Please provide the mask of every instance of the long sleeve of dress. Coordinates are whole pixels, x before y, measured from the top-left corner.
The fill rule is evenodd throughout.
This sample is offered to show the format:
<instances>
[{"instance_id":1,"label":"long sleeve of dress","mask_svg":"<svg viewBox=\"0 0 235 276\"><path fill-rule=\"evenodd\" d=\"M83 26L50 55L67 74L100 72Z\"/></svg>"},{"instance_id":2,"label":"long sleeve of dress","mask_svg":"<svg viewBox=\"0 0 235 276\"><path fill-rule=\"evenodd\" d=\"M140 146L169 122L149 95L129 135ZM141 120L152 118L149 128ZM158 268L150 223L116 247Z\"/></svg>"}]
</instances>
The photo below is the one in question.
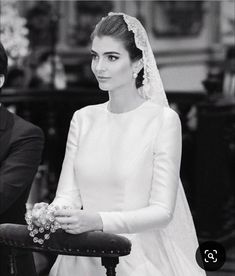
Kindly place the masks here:
<instances>
[{"instance_id":1,"label":"long sleeve of dress","mask_svg":"<svg viewBox=\"0 0 235 276\"><path fill-rule=\"evenodd\" d=\"M156 228L165 227L170 221L174 211L179 180L179 176L181 156L182 139L181 136L181 125L180 120L176 112L175 112L169 108L165 108L164 113L162 126L154 142L153 163L153 175L151 191L149 201L149 205L143 208L135 210L119 212L114 211L112 212L99 212L103 222L103 231L113 233L135 233Z\"/></svg>"},{"instance_id":2,"label":"long sleeve of dress","mask_svg":"<svg viewBox=\"0 0 235 276\"><path fill-rule=\"evenodd\" d=\"M71 206L76 207L80 209L82 206L81 198L79 188L76 184L75 171L74 167L75 157L78 146L78 140L79 130L78 126L79 124L78 120L79 120L78 112L75 112L71 121L67 140L66 147L65 155L60 176L55 199L54 198L53 204L59 206Z\"/></svg>"}]
</instances>

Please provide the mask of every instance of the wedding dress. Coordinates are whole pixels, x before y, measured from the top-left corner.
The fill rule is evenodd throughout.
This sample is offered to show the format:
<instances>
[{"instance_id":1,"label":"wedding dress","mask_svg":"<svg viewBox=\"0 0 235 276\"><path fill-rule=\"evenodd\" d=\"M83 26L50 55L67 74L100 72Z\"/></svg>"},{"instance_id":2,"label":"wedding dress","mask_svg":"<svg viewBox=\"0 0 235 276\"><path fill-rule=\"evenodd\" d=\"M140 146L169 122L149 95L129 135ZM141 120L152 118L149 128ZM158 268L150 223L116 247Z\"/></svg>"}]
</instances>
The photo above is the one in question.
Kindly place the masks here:
<instances>
[{"instance_id":1,"label":"wedding dress","mask_svg":"<svg viewBox=\"0 0 235 276\"><path fill-rule=\"evenodd\" d=\"M65 157L56 195L53 205L71 205L89 211L99 212L103 222L103 231L123 235L131 240L132 248L130 255L120 258L120 262L117 267L117 276L196 276L205 275L204 271L197 265L195 255L198 243L190 211L179 176L179 171L181 155L181 125L178 115L170 108L148 100L136 108L127 112L116 114L108 110L108 102L83 108L74 113L69 130ZM58 256L49 276L105 276L105 270L99 258L68 256Z\"/></svg>"}]
</instances>

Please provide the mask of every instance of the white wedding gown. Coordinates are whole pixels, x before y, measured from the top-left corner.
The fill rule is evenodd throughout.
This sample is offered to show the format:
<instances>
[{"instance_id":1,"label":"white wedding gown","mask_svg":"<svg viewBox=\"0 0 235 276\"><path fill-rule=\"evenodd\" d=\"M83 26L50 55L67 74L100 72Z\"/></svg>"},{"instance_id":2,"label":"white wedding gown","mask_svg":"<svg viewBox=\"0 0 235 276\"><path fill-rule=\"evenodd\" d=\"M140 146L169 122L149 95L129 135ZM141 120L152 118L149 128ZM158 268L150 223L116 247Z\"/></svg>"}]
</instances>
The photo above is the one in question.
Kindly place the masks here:
<instances>
[{"instance_id":1,"label":"white wedding gown","mask_svg":"<svg viewBox=\"0 0 235 276\"><path fill-rule=\"evenodd\" d=\"M56 195L53 203L59 205L72 205L88 211L97 211L101 215L104 232L120 234L130 239L132 243L132 249L130 255L122 257L116 269L118 276L194 276L205 275L204 271L196 264L195 255L198 243L191 215L179 176L179 171L181 155L181 125L177 114L170 108L160 106L150 101L146 101L138 107L128 112L116 114L107 110L107 103L82 108L74 114L69 131L65 157ZM59 256L50 272L50 276L105 276L105 269L101 264L101 258L66 256Z\"/></svg>"}]
</instances>

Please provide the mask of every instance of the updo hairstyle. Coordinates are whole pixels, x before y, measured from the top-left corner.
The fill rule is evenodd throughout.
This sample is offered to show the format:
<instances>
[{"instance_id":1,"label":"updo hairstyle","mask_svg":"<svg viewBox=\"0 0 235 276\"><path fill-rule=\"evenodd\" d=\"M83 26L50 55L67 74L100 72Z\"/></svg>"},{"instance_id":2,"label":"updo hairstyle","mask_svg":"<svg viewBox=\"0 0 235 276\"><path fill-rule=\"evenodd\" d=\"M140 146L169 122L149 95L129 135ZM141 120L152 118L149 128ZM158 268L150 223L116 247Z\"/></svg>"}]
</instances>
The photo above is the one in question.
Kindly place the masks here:
<instances>
[{"instance_id":1,"label":"updo hairstyle","mask_svg":"<svg viewBox=\"0 0 235 276\"><path fill-rule=\"evenodd\" d=\"M142 58L142 51L136 47L134 36L133 32L128 30L127 25L124 20L122 15L111 15L113 16L108 16L102 19L96 26L92 34L91 35L91 41L92 39L93 41L94 37L110 36L118 40L122 41L126 50L128 51L131 61L134 62ZM139 88L144 84L142 84L143 80L144 71L143 67L138 74L137 78L136 79L136 87Z\"/></svg>"}]
</instances>

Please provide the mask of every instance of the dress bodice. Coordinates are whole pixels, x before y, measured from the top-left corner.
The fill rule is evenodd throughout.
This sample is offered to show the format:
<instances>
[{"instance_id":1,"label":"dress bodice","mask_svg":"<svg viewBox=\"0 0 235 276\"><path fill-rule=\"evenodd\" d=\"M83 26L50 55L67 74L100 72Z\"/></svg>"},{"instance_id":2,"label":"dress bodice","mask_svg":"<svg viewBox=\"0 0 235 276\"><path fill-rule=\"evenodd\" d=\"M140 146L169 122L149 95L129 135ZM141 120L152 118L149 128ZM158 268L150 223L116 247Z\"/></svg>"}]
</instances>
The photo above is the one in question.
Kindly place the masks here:
<instances>
[{"instance_id":1,"label":"dress bodice","mask_svg":"<svg viewBox=\"0 0 235 276\"><path fill-rule=\"evenodd\" d=\"M79 144L76 156L75 167L76 178L79 185L82 200L83 208L87 210L110 211L115 211L131 210L146 206L148 203L150 193L153 168L153 153L154 141L160 127L160 120L161 114L159 111L159 116L156 116L157 110L152 109L152 114L146 115L146 108L151 109L151 103L147 102L132 111L119 114L110 113L107 109L107 103L85 110L86 116L80 119L81 127L79 131Z\"/></svg>"}]
</instances>

